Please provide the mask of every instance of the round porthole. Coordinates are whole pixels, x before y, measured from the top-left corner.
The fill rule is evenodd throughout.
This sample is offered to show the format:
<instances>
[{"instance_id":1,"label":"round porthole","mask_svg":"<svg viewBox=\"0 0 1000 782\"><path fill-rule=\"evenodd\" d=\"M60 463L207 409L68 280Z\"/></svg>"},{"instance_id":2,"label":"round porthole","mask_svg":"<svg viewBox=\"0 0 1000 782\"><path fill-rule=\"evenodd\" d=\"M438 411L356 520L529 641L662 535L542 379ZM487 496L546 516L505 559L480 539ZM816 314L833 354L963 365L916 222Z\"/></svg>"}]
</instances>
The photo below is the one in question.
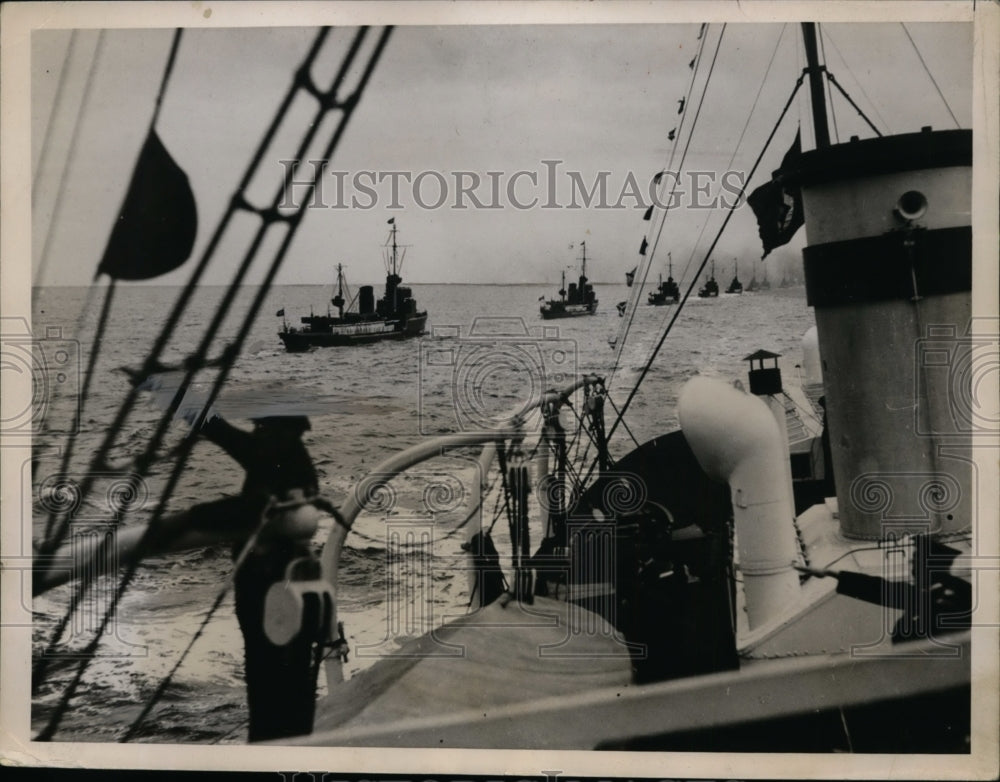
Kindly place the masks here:
<instances>
[{"instance_id":1,"label":"round porthole","mask_svg":"<svg viewBox=\"0 0 1000 782\"><path fill-rule=\"evenodd\" d=\"M911 190L902 194L897 201L895 210L898 215L905 220L910 221L915 220L923 216L927 212L928 203L926 198L922 192Z\"/></svg>"}]
</instances>

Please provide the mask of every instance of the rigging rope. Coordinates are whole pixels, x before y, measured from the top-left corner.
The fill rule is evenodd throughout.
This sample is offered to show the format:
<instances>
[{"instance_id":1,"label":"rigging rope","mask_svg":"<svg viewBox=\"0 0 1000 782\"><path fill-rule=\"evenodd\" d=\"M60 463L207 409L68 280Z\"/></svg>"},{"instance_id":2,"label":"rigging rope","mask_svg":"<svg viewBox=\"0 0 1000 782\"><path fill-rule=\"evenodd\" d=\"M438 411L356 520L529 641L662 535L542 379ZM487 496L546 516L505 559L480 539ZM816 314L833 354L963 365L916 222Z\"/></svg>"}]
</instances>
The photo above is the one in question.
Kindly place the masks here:
<instances>
[{"instance_id":1,"label":"rigging rope","mask_svg":"<svg viewBox=\"0 0 1000 782\"><path fill-rule=\"evenodd\" d=\"M830 108L830 114L834 128L834 136L837 143L840 143L839 132L835 112L835 106L833 100L832 88L829 78L827 84L828 100ZM819 33L819 39L820 55L822 59L822 67L826 71L827 59L825 54L824 35L824 31L821 24L817 24L816 27Z\"/></svg>"},{"instance_id":2,"label":"rigging rope","mask_svg":"<svg viewBox=\"0 0 1000 782\"><path fill-rule=\"evenodd\" d=\"M89 358L80 393L78 406L62 458L58 475L66 475L69 469L72 456L79 434L82 428L83 415L89 395L90 384L94 374L115 291L115 282L112 278L105 294L105 298L92 341ZM43 540L43 549L52 536L55 514L51 511L47 518L45 532Z\"/></svg>"},{"instance_id":3,"label":"rigging rope","mask_svg":"<svg viewBox=\"0 0 1000 782\"><path fill-rule=\"evenodd\" d=\"M261 225L198 351L187 363L187 374L163 417L152 442L136 464L146 475L161 440L195 374L201 367L215 334L262 242L267 230L273 222L285 222L288 228L233 343L226 348L222 365L202 409L182 445L181 453L162 493L160 500L137 547L135 559L128 566L70 684L38 740L51 739L106 629L134 575L152 534L156 531L197 438L197 432L224 384L287 252L306 205L311 202L321 172L314 171L313 178L307 185L307 196L290 216L278 214L278 204L284 203L286 181L277 191L269 209L255 209L241 196L268 146L262 144L206 251L192 280L180 297L184 303L191 297L193 286L211 258L223 230L237 210L251 211L261 217ZM323 153L324 160L331 157L388 41L392 28L384 27L351 95L340 100L337 93L348 74L369 30L366 26L357 32L330 89L323 94L313 85L309 70L330 28L321 29L302 67L297 71L293 84L265 136L268 141L275 134L288 107L300 88L310 92L318 101L318 116L305 133L299 152L301 159L318 129L323 117L331 110L341 111L342 115ZM33 672L35 687L41 682L49 659L86 588L83 584L74 595L70 608L54 634ZM127 398L128 407L133 405L138 391L133 387ZM166 343L162 333L154 352ZM96 556L103 557L106 549L102 544ZM176 321L168 324L171 331Z\"/></svg>"},{"instance_id":4,"label":"rigging rope","mask_svg":"<svg viewBox=\"0 0 1000 782\"><path fill-rule=\"evenodd\" d=\"M704 103L719 54L726 29L725 23L721 30L705 82L703 86L696 111L692 120L691 129L687 137L678 168L683 169L684 165ZM669 211L664 209L654 240L651 245L650 258L654 257L666 222ZM649 361L646 365L629 396L629 401L634 394L635 390L642 381L648 371ZM607 436L609 441L618 422L622 420L620 415L616 420L615 426L609 431ZM675 317L683 305L683 301L675 312ZM593 464L587 474L588 479L593 470ZM654 358L659 348L658 346L653 353ZM608 381L607 385L610 386L613 378ZM674 188L677 184L677 178L675 177ZM675 191L671 190L671 199ZM686 267L684 274L688 271ZM694 279L697 280L697 274Z\"/></svg>"},{"instance_id":5,"label":"rigging rope","mask_svg":"<svg viewBox=\"0 0 1000 782\"><path fill-rule=\"evenodd\" d=\"M113 276L108 285L98 323L91 343L88 364L79 396L78 410L61 462L59 475L67 474L81 427L83 413L89 398L89 391L101 349L117 281ZM171 47L156 98L154 111L149 126L150 133L155 129L162 101L168 86L184 28L176 28ZM39 547L39 551L54 551L65 539L65 529L61 527L59 535L52 537L59 511L51 509L47 516L44 539ZM103 32L101 30L80 108L80 116L86 103L103 42ZM91 299L92 287L88 290L87 300L78 320L78 327L86 316ZM65 187L59 189L52 225L56 224L56 216ZM78 114L70 156L74 148L80 122ZM52 232L50 227L43 252L43 265L47 255L48 239ZM99 270L94 279L101 274Z\"/></svg>"},{"instance_id":6,"label":"rigging rope","mask_svg":"<svg viewBox=\"0 0 1000 782\"><path fill-rule=\"evenodd\" d=\"M726 167L727 171L731 170L757 106L780 46L787 22L780 31L766 69L735 147ZM697 248L700 244L712 216L710 212L706 216L685 266L683 277L691 267ZM660 330L666 328L672 311L669 307L661 321Z\"/></svg>"},{"instance_id":7,"label":"rigging rope","mask_svg":"<svg viewBox=\"0 0 1000 782\"><path fill-rule=\"evenodd\" d=\"M728 209L723 223L710 246L697 272L690 283L680 303L675 310L669 324L661 336L651 356L643 368L639 378L629 394L608 434L609 439L623 420L624 415L635 396L641 383L647 374L651 366L693 290L710 257L743 196L747 185L751 180L804 80L804 72L798 79L786 104L752 167L736 200Z\"/></svg>"},{"instance_id":8,"label":"rigging rope","mask_svg":"<svg viewBox=\"0 0 1000 782\"><path fill-rule=\"evenodd\" d=\"M70 164L75 159L84 108L89 102L89 97L100 57L104 47L105 31L101 30L98 35L94 53L82 92L80 105L75 120L63 167L59 179L60 185L57 189L49 226L44 238L39 257L39 262L33 284L38 287L43 284L45 271L48 264L51 239L55 227L58 223L66 190L65 183ZM50 119L50 125L47 130L32 191L32 203L34 207L49 141L48 134L55 121L55 113L62 94L63 82L61 78L53 107L53 115ZM70 45L71 49L76 35L75 30ZM70 56L67 52L67 63Z\"/></svg>"},{"instance_id":9,"label":"rigging rope","mask_svg":"<svg viewBox=\"0 0 1000 782\"><path fill-rule=\"evenodd\" d=\"M168 57L167 63L161 80L161 84L156 98L154 111L150 123L150 130L155 128L167 87L172 73L184 28L177 28L174 35Z\"/></svg>"},{"instance_id":10,"label":"rigging rope","mask_svg":"<svg viewBox=\"0 0 1000 782\"><path fill-rule=\"evenodd\" d=\"M235 580L236 574L253 549L264 527L269 520L269 508L265 508L261 515L261 519L257 527L243 545L233 564L231 571L198 628L172 668L162 680L160 684L126 732L119 740L120 743L125 743L135 736L138 729L165 693L177 672L217 611Z\"/></svg>"},{"instance_id":11,"label":"rigging rope","mask_svg":"<svg viewBox=\"0 0 1000 782\"><path fill-rule=\"evenodd\" d=\"M832 72L826 70L828 85L834 85L839 91L875 133L879 138L883 135L870 119L864 113L846 91L839 83Z\"/></svg>"},{"instance_id":12,"label":"rigging rope","mask_svg":"<svg viewBox=\"0 0 1000 782\"><path fill-rule=\"evenodd\" d=\"M900 25L914 49L921 64L931 81L937 93L957 128L961 127L942 91L925 61L920 51L904 23L900 21Z\"/></svg>"},{"instance_id":13,"label":"rigging rope","mask_svg":"<svg viewBox=\"0 0 1000 782\"><path fill-rule=\"evenodd\" d=\"M892 132L891 127L878 110L877 104L869 97L862 83L855 75L851 69L847 60L840 51L833 36L828 29L824 29L823 33L840 59L845 68L870 106L882 125L888 132ZM827 75L832 79L832 74L827 70ZM859 108L851 102L859 113L861 113ZM869 125L875 128L870 121L865 118ZM834 79L834 86L839 86ZM877 128L874 132L878 133Z\"/></svg>"},{"instance_id":14,"label":"rigging rope","mask_svg":"<svg viewBox=\"0 0 1000 782\"><path fill-rule=\"evenodd\" d=\"M624 349L644 290L655 252L655 245L651 250L648 257L644 259L642 273L637 286L633 280L633 290L628 303L625 319L616 338L616 356L607 380L609 390L622 358ZM684 101L684 107L690 106L690 100L702 63L702 54L708 37L703 34L707 25L702 25L699 35L699 45ZM679 143L675 141L663 170L669 173L673 170L673 163ZM683 134L688 114L686 110L682 114L677 133L678 140ZM678 185L677 177L673 177L674 182L666 203L671 204ZM660 221L666 220L666 208ZM693 134L693 125L690 133Z\"/></svg>"},{"instance_id":15,"label":"rigging rope","mask_svg":"<svg viewBox=\"0 0 1000 782\"><path fill-rule=\"evenodd\" d=\"M38 168L35 173L32 184L32 209L36 207L40 177L48 157L53 129L56 124L57 110L62 103L66 82L70 71L69 64L76 50L79 30L72 30L69 42L60 70L56 89L52 104L52 108L46 125L40 150ZM83 106L83 102L81 102L74 125L74 134L79 123L79 119ZM68 154L64 166L64 170L69 161ZM104 32L100 31L99 38Z\"/></svg>"}]
</instances>

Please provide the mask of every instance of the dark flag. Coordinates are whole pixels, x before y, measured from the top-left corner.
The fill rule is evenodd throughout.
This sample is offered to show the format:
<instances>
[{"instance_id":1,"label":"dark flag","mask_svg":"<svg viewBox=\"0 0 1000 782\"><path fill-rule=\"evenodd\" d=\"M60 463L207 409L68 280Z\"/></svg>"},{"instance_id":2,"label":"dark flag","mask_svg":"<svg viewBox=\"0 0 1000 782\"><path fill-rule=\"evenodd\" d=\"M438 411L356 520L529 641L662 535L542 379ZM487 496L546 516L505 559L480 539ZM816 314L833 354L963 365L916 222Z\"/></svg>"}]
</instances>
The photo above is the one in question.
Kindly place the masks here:
<instances>
[{"instance_id":1,"label":"dark flag","mask_svg":"<svg viewBox=\"0 0 1000 782\"><path fill-rule=\"evenodd\" d=\"M793 144L782 160L781 167L773 176L772 180L754 190L748 197L747 201L754 213L758 223L758 228L763 247L762 259L773 249L789 242L804 221L801 192L799 187L786 185L783 174L792 169L801 153L800 133L797 133Z\"/></svg>"},{"instance_id":2,"label":"dark flag","mask_svg":"<svg viewBox=\"0 0 1000 782\"><path fill-rule=\"evenodd\" d=\"M653 213L654 207L652 204L650 207L648 207L644 214L643 221L649 221Z\"/></svg>"},{"instance_id":3,"label":"dark flag","mask_svg":"<svg viewBox=\"0 0 1000 782\"><path fill-rule=\"evenodd\" d=\"M653 180L653 184L655 185L659 185L661 181L664 172L660 171L654 176Z\"/></svg>"},{"instance_id":4,"label":"dark flag","mask_svg":"<svg viewBox=\"0 0 1000 782\"><path fill-rule=\"evenodd\" d=\"M645 255L648 244L646 237L644 236L640 247L639 254L643 256Z\"/></svg>"},{"instance_id":5,"label":"dark flag","mask_svg":"<svg viewBox=\"0 0 1000 782\"><path fill-rule=\"evenodd\" d=\"M707 23L702 23L696 40L700 40L702 37L704 33L707 26Z\"/></svg>"},{"instance_id":6,"label":"dark flag","mask_svg":"<svg viewBox=\"0 0 1000 782\"><path fill-rule=\"evenodd\" d=\"M627 287L632 287L637 269L635 266L631 271L625 273Z\"/></svg>"},{"instance_id":7,"label":"dark flag","mask_svg":"<svg viewBox=\"0 0 1000 782\"><path fill-rule=\"evenodd\" d=\"M689 63L689 69L693 69L695 65L697 58L698 57L694 57Z\"/></svg>"},{"instance_id":8,"label":"dark flag","mask_svg":"<svg viewBox=\"0 0 1000 782\"><path fill-rule=\"evenodd\" d=\"M285 315L285 311L283 307L282 309L279 309L276 313L276 317L282 317Z\"/></svg>"},{"instance_id":9,"label":"dark flag","mask_svg":"<svg viewBox=\"0 0 1000 782\"><path fill-rule=\"evenodd\" d=\"M387 221L387 224L393 225L394 223L394 218L395 217L391 218Z\"/></svg>"},{"instance_id":10,"label":"dark flag","mask_svg":"<svg viewBox=\"0 0 1000 782\"><path fill-rule=\"evenodd\" d=\"M188 177L172 158L155 132L151 130L144 144L135 168L120 215L113 229L97 273L124 280L144 280L160 276L177 268L187 260L193 247L197 230L197 209Z\"/></svg>"},{"instance_id":11,"label":"dark flag","mask_svg":"<svg viewBox=\"0 0 1000 782\"><path fill-rule=\"evenodd\" d=\"M672 141L675 139L676 129L676 128L669 130L668 136L668 140Z\"/></svg>"},{"instance_id":12,"label":"dark flag","mask_svg":"<svg viewBox=\"0 0 1000 782\"><path fill-rule=\"evenodd\" d=\"M685 102L685 98L682 98L678 101L679 105L678 114L682 114L684 110Z\"/></svg>"}]
</instances>

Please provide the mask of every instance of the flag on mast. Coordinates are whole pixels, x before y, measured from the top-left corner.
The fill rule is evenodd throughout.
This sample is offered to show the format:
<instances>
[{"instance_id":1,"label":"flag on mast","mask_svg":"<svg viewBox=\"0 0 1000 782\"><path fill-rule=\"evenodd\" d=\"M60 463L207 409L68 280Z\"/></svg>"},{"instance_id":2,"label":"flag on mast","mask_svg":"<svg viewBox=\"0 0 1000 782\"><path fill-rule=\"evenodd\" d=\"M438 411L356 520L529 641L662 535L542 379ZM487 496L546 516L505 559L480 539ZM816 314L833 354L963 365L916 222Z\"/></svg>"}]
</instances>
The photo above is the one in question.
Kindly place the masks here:
<instances>
[{"instance_id":1,"label":"flag on mast","mask_svg":"<svg viewBox=\"0 0 1000 782\"><path fill-rule=\"evenodd\" d=\"M189 258L194 245L197 229L197 208L187 175L172 158L155 131L151 129L145 141L134 170L121 211L116 221L97 272L120 280L143 280L155 278L176 269Z\"/></svg>"},{"instance_id":2,"label":"flag on mast","mask_svg":"<svg viewBox=\"0 0 1000 782\"><path fill-rule=\"evenodd\" d=\"M788 185L782 173L792 169L801 153L801 143L800 132L797 132L794 142L782 160L781 168L772 175L772 180L758 187L748 196L747 201L753 211L758 223L758 229L763 247L763 259L773 249L789 242L800 226L804 224L804 213L800 187L796 185Z\"/></svg>"}]
</instances>

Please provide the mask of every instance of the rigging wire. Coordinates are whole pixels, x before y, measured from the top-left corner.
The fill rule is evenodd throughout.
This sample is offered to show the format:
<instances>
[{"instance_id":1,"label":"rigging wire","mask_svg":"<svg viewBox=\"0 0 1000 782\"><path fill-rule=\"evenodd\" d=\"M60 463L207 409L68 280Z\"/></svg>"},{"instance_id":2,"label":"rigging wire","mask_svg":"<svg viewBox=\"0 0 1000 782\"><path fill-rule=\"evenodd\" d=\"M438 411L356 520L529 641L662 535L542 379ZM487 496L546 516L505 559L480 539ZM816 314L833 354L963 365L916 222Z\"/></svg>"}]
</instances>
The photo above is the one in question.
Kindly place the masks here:
<instances>
[{"instance_id":1,"label":"rigging wire","mask_svg":"<svg viewBox=\"0 0 1000 782\"><path fill-rule=\"evenodd\" d=\"M180 293L140 371L146 375L164 370L159 360L189 304L198 284L236 213L245 202L239 194L230 203L202 254L187 283ZM81 495L87 496L93 487L91 472L102 468L115 441L137 401L140 392L137 386L131 386L102 442L98 447L91 461L92 469L86 474L80 490ZM297 96L301 85L300 77L296 75L256 150L238 187L238 193L242 194L256 174L266 152L278 132L282 119ZM160 445L189 381L189 374L166 414L161 419L142 458L149 461ZM297 74L306 72L316 58L330 29L328 29L322 27ZM43 553L49 553L61 545L67 531L70 519L68 513L63 519L57 536ZM200 361L204 356L199 353L193 358ZM246 269L242 268L236 286ZM192 373L198 366L189 367ZM212 327L217 328L218 317Z\"/></svg>"},{"instance_id":2,"label":"rigging wire","mask_svg":"<svg viewBox=\"0 0 1000 782\"><path fill-rule=\"evenodd\" d=\"M707 252L695 276L690 283L667 328L662 334L652 354L643 369L639 378L631 391L607 436L610 439L635 396L642 381L650 369L655 358L665 341L694 288L710 257L735 211L737 204L741 201L746 189L745 183L736 201L728 210L725 218ZM803 82L804 72L797 81L788 100L749 173L746 182L750 182Z\"/></svg>"},{"instance_id":3,"label":"rigging wire","mask_svg":"<svg viewBox=\"0 0 1000 782\"><path fill-rule=\"evenodd\" d=\"M197 438L196 433L225 383L283 261L301 219L303 207L285 220L288 229L252 302L234 342L226 348L225 358L206 401L183 445L182 452L162 491L160 501L138 545L135 558L128 566L72 680L60 700L48 724L39 735L38 740L51 739L105 631L136 571L152 535L160 524L166 505L178 482ZM337 94L370 28L364 27L356 34L330 90L324 95L318 92L310 80L307 87L308 67L297 70L293 87L268 131L267 138L276 129L292 96L301 88L308 90L312 86L322 116L336 108L344 113L325 148L323 158L330 158L383 52L393 28L384 27L350 97L341 100ZM222 221L225 225L238 207L252 211L262 217L261 226L253 241L224 301L227 310L270 225L279 218L276 207L283 195L286 182L276 192L271 210L255 209L235 197ZM199 369L224 314L218 314L187 370L185 379L161 420L160 430L164 430L172 419L195 372ZM41 682L49 657L85 590L82 586L75 595L70 608L40 659L33 676L36 685ZM330 28L322 28L307 58L307 64L311 64ZM305 148L312 140L320 124L318 120L309 126L302 143ZM307 184L308 195L303 205L309 202L318 180L315 174L313 181ZM154 451L147 450L141 466L147 470ZM263 147L251 166L251 172L264 152ZM206 266L210 256L205 255L199 267ZM245 178L238 192L242 192L249 180Z\"/></svg>"},{"instance_id":4,"label":"rigging wire","mask_svg":"<svg viewBox=\"0 0 1000 782\"><path fill-rule=\"evenodd\" d=\"M40 149L38 168L35 173L32 184L32 207L35 208L38 194L39 181L50 151L51 138L59 107L62 103L66 84L69 73L69 64L75 53L78 38L79 30L72 30L60 70L56 89ZM74 127L74 132L78 123L83 106L81 102ZM68 155L63 167L68 163Z\"/></svg>"},{"instance_id":5,"label":"rigging wire","mask_svg":"<svg viewBox=\"0 0 1000 782\"><path fill-rule=\"evenodd\" d=\"M103 341L103 332L110 309L110 302L115 290L116 280L112 277L107 288L106 297L98 327L92 342L88 371L80 397L80 411L86 406L90 383ZM57 530L58 511L50 510L46 523L46 537L39 549L42 553L52 553L63 543L68 532L71 516L70 512L65 512ZM169 83L176 55L183 33L183 28L177 28L174 33L168 60L161 78L153 114L149 126L149 132L154 131L162 101ZM87 496L93 485L92 472L101 468L113 441L116 432L124 422L124 416L120 416L105 438L106 448L99 450L99 458L95 457L81 487L81 496ZM76 430L69 440L63 462L63 473L68 466L69 454L75 446ZM99 40L91 71L92 77L100 52L101 38ZM131 390L129 399L138 393L136 389ZM99 270L94 279L101 274ZM60 193L64 192L65 188L61 188Z\"/></svg>"},{"instance_id":6,"label":"rigging wire","mask_svg":"<svg viewBox=\"0 0 1000 782\"><path fill-rule=\"evenodd\" d=\"M834 136L837 143L840 143L839 132L835 111L835 106L833 100L832 85L829 79L827 79L827 89L830 114L834 128ZM823 27L820 23L816 25L819 33L819 37L820 55L822 59L822 67L826 71L827 59L825 54L824 35Z\"/></svg>"},{"instance_id":7,"label":"rigging wire","mask_svg":"<svg viewBox=\"0 0 1000 782\"><path fill-rule=\"evenodd\" d=\"M704 103L721 48L721 44L727 27L724 23L722 27L702 90L698 101L698 105L691 123L691 129L687 137L681 156L678 168L683 169L684 165ZM664 210L650 250L650 258L654 257L665 226L669 210ZM647 372L649 364L648 363L637 381L636 386L641 383ZM630 394L629 399L634 395L635 389ZM674 188L677 184L677 178L675 177ZM688 272L686 267L683 276ZM670 192L672 199L674 191ZM620 417L615 421L621 421ZM610 431L607 438L610 438Z\"/></svg>"},{"instance_id":8,"label":"rigging wire","mask_svg":"<svg viewBox=\"0 0 1000 782\"><path fill-rule=\"evenodd\" d=\"M851 69L847 59L841 52L833 36L828 29L824 28L822 32L825 37L830 42L833 49L840 59L841 63L854 81L861 93L869 104L876 117L887 132L891 133L892 130L890 125L879 112L877 104L872 100L864 89L862 82L856 76ZM832 79L832 75L828 70L827 74L834 82L835 86L839 86L836 81ZM862 112L855 106L859 113ZM869 124L874 128L869 119Z\"/></svg>"},{"instance_id":9,"label":"rigging wire","mask_svg":"<svg viewBox=\"0 0 1000 782\"><path fill-rule=\"evenodd\" d=\"M925 61L920 51L905 24L900 21L900 25L914 49L921 64L933 85L952 120L955 124L957 128L961 127L941 89Z\"/></svg>"},{"instance_id":10,"label":"rigging wire","mask_svg":"<svg viewBox=\"0 0 1000 782\"><path fill-rule=\"evenodd\" d=\"M269 508L265 508L257 527L243 545L233 564L232 569L202 621L177 660L126 732L119 740L120 743L125 743L135 736L138 729L165 693L172 681L174 676L188 656L193 647L202 635L234 583L236 574L253 549L264 527L269 521Z\"/></svg>"},{"instance_id":11,"label":"rigging wire","mask_svg":"<svg viewBox=\"0 0 1000 782\"><path fill-rule=\"evenodd\" d=\"M80 425L89 396L90 388L100 354L117 282L115 278L111 277L105 293L105 298L94 335L91 341L88 364L79 396L79 402L75 420L68 438L61 462L60 475L67 473L81 427ZM170 78L184 28L177 28L174 33L168 59L157 94L154 111L149 126L149 133L155 129L160 109ZM58 514L57 510L50 510L47 515L44 538L40 547L42 551L55 550L64 541L63 533L53 540L53 534ZM103 42L103 31L101 31L91 66L74 133L74 141L71 145L71 155L80 125L79 118L86 103ZM55 215L65 188L60 188L57 205L43 251L43 261L47 254L48 239L56 222ZM78 326L86 316L90 305L93 286L90 286L85 304L78 321ZM101 275L99 270L94 279Z\"/></svg>"},{"instance_id":12,"label":"rigging wire","mask_svg":"<svg viewBox=\"0 0 1000 782\"><path fill-rule=\"evenodd\" d=\"M727 25L723 23L704 84L698 100L698 104L692 121L691 128L684 145L678 168L683 170L684 166L705 101L721 48ZM665 210L656 232L655 238L650 247L650 258L654 257L666 224L668 212ZM682 277L687 274L687 266L683 272ZM674 194L672 190L671 200Z\"/></svg>"},{"instance_id":13,"label":"rigging wire","mask_svg":"<svg viewBox=\"0 0 1000 782\"><path fill-rule=\"evenodd\" d=\"M782 27L764 74L739 137L726 167L727 171L731 170L742 144L767 81L781 43L787 24L786 22ZM713 214L709 212L706 216L685 266L685 275L691 266L697 248L700 244ZM660 329L666 328L672 312L668 311L661 320Z\"/></svg>"},{"instance_id":14,"label":"rigging wire","mask_svg":"<svg viewBox=\"0 0 1000 782\"><path fill-rule=\"evenodd\" d=\"M91 91L105 42L105 31L101 30L98 34L93 56L83 88L80 105L75 120L66 155L58 181L61 185L57 188L48 229L45 234L33 283L36 287L42 285L50 254L51 239L60 218L66 190L65 182L72 161L75 160L84 110L89 103ZM49 142L49 133L55 123L55 113L62 98L63 82L62 76L57 91L39 162L39 167L33 183L32 204L34 206ZM70 44L70 49L74 46L76 31L74 31ZM69 52L67 52L67 66L69 61Z\"/></svg>"},{"instance_id":15,"label":"rigging wire","mask_svg":"<svg viewBox=\"0 0 1000 782\"><path fill-rule=\"evenodd\" d=\"M652 267L653 251L651 250L648 258L644 259L642 274L637 288L633 280L633 292L630 298L625 318L616 338L616 354L614 363L608 377L606 386L610 388L623 355L624 348L641 299L641 294L645 287L649 272ZM702 62L702 56L707 40L704 24L699 34L699 45L695 60L695 66L692 72L684 99L684 107L690 106L690 101ZM669 173L673 170L673 163L678 147L678 141L671 146L671 151L663 170ZM677 134L678 139L683 135L688 114L686 109L681 116ZM673 176L674 182L667 203L671 203L678 184L677 178ZM661 219L666 220L666 209Z\"/></svg>"},{"instance_id":16,"label":"rigging wire","mask_svg":"<svg viewBox=\"0 0 1000 782\"><path fill-rule=\"evenodd\" d=\"M80 391L78 405L62 457L58 475L62 476L68 473L72 457L81 427L85 408L96 366L116 287L113 279L107 287L104 301L92 341L88 362ZM51 539L56 513L50 512L47 517L43 543ZM90 295L88 290L88 302L85 307L89 306Z\"/></svg>"}]
</instances>

